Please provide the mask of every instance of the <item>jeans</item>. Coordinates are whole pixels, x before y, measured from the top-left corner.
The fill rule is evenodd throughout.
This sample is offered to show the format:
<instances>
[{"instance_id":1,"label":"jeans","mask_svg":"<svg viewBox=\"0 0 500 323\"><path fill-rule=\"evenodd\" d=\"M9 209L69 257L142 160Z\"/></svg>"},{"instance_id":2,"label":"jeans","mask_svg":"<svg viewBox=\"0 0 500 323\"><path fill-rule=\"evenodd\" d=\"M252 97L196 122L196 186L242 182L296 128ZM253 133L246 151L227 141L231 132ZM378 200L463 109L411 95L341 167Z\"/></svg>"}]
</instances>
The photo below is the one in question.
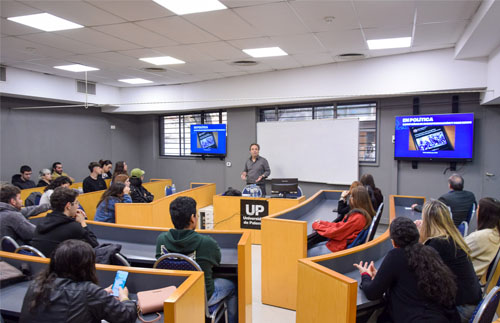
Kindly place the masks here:
<instances>
[{"instance_id":1,"label":"jeans","mask_svg":"<svg viewBox=\"0 0 500 323\"><path fill-rule=\"evenodd\" d=\"M228 323L238 323L238 308L237 291L235 285L231 280L220 278L214 278L214 291L208 302L209 307L216 304L225 299L227 304L228 312Z\"/></svg>"}]
</instances>

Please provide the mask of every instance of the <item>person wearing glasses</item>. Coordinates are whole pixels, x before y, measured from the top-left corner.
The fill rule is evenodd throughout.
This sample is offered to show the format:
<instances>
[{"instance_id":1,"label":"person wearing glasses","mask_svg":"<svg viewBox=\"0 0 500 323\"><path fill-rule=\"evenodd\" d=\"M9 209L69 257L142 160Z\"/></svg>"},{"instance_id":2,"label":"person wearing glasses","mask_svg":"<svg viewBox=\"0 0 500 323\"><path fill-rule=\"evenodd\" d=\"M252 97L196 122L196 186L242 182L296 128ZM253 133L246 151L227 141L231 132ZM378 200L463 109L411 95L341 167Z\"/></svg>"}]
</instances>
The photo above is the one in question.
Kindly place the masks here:
<instances>
[{"instance_id":1,"label":"person wearing glasses","mask_svg":"<svg viewBox=\"0 0 500 323\"><path fill-rule=\"evenodd\" d=\"M44 217L36 227L31 243L31 245L41 251L45 256L49 257L59 244L64 241L70 239L75 239L85 241L93 247L98 246L98 242L94 233L88 229L85 218L85 213L79 209L79 203L77 199L79 194L77 191L64 187L60 187L55 189L50 198L50 202L53 212Z\"/></svg>"}]
</instances>

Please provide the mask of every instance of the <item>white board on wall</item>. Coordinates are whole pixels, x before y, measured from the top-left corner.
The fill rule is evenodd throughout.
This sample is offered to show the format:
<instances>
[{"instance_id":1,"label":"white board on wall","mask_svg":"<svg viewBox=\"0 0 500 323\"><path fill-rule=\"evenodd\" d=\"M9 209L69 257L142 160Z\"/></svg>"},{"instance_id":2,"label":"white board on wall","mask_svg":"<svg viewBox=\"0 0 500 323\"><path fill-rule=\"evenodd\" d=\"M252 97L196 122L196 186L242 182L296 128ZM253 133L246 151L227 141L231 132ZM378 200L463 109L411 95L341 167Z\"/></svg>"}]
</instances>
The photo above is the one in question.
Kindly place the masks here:
<instances>
[{"instance_id":1,"label":"white board on wall","mask_svg":"<svg viewBox=\"0 0 500 323\"><path fill-rule=\"evenodd\" d=\"M260 154L268 160L271 171L270 178L297 178L301 181L350 185L353 181L358 179L358 153L359 119L329 119L327 120L293 121L285 122L257 122L257 141L261 147Z\"/></svg>"}]
</instances>

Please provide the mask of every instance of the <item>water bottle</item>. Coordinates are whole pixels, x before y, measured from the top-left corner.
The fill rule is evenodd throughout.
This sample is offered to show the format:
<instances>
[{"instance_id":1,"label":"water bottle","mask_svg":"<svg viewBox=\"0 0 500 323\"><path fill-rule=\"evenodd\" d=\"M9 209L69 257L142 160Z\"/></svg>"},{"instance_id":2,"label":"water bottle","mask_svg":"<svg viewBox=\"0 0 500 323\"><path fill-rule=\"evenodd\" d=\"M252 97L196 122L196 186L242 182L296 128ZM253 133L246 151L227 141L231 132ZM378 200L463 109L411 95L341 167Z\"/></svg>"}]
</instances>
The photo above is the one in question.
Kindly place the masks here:
<instances>
[{"instance_id":1,"label":"water bottle","mask_svg":"<svg viewBox=\"0 0 500 323\"><path fill-rule=\"evenodd\" d=\"M174 194L176 193L176 189L175 184L172 184L171 190L173 195Z\"/></svg>"}]
</instances>

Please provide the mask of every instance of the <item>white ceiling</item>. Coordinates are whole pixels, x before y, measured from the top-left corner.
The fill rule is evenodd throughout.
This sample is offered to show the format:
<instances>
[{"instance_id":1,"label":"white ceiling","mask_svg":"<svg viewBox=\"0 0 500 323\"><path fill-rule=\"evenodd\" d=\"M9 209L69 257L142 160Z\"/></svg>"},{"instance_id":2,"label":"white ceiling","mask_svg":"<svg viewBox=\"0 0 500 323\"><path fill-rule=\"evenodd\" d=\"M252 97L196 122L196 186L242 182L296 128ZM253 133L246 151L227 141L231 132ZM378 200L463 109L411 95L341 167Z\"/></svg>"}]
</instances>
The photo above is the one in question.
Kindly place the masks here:
<instances>
[{"instance_id":1,"label":"white ceiling","mask_svg":"<svg viewBox=\"0 0 500 323\"><path fill-rule=\"evenodd\" d=\"M389 1L367 0L292 1L268 0L263 1L221 0L230 9L217 11L179 16L149 0L35 0L29 1L1 0L0 14L1 18L0 61L3 65L73 78L82 79L82 74L53 69L53 66L77 63L99 68L101 70L89 73L89 80L113 86L126 87L131 86L116 80L124 78L144 78L159 84L179 84L256 73L324 64L341 61L338 55L346 53L363 53L366 58L442 48L454 47L481 4L480 0L393 0ZM85 28L55 32L45 32L7 20L8 17L32 14L46 12L85 26ZM371 51L367 48L366 39L410 36L414 34L412 48ZM163 66L167 72L151 73L142 69L157 66L138 60L139 57L170 56L183 60L187 64ZM287 52L289 56L253 59L244 53L241 49L278 46ZM233 65L233 61L249 59L258 61L258 65L243 67ZM331 22L326 22L325 17L335 17Z\"/></svg>"}]
</instances>

